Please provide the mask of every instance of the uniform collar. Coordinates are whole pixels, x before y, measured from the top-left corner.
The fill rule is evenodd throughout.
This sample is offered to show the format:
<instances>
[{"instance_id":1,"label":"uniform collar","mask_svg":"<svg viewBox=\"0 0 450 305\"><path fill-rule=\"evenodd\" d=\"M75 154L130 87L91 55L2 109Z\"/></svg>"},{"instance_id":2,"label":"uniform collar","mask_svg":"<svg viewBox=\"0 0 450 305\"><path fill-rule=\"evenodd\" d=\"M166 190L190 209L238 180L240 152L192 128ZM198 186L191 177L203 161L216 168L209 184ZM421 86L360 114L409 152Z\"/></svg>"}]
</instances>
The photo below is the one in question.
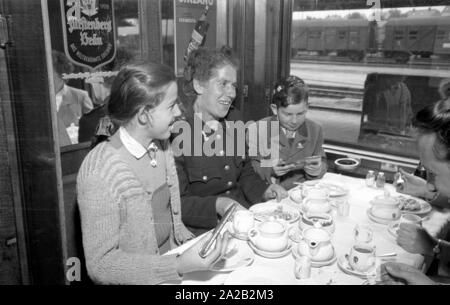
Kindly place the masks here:
<instances>
[{"instance_id":1,"label":"uniform collar","mask_svg":"<svg viewBox=\"0 0 450 305\"><path fill-rule=\"evenodd\" d=\"M155 145L152 141L147 148L148 149L145 148L136 140L129 134L125 128L121 127L119 129L119 136L124 146L130 153L132 155L137 159L140 159L145 156L150 148Z\"/></svg>"}]
</instances>

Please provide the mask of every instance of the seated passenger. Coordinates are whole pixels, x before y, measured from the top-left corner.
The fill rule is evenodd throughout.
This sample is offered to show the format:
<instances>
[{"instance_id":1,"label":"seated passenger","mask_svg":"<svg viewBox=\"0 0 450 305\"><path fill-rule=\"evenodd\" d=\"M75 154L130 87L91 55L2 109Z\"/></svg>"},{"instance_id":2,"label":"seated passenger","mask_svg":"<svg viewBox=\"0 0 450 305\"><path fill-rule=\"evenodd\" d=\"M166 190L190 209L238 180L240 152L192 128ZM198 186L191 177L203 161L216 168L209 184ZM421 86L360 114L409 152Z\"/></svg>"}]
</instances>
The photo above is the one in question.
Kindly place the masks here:
<instances>
[{"instance_id":1,"label":"seated passenger","mask_svg":"<svg viewBox=\"0 0 450 305\"><path fill-rule=\"evenodd\" d=\"M427 169L427 173L429 189L435 190L448 198L450 197L450 99L446 99L438 102L425 108L418 112L413 123L418 132L418 146L422 165ZM446 262L450 262L450 243L436 238L430 235L423 227L407 223L402 223L399 228L397 242L408 252L432 256ZM399 281L409 284L433 284L431 280L418 270L406 265L393 263L390 263L383 266L382 270L384 274L383 278L386 283L395 283ZM450 204L447 200L447 207L450 208Z\"/></svg>"},{"instance_id":2,"label":"seated passenger","mask_svg":"<svg viewBox=\"0 0 450 305\"><path fill-rule=\"evenodd\" d=\"M179 129L184 129L173 139L173 149L177 155L176 163L180 186L183 221L193 233L199 234L216 226L218 221L218 215L222 216L230 205L237 202L244 208L248 208L250 205L276 197L280 199L287 196L286 191L278 185L265 182L255 172L245 152L245 130L240 137L234 128L228 128L241 118L232 106L236 93L237 72L238 66L230 51L223 49L219 51L202 49L191 52L185 71L185 93L194 98L184 104L186 121L180 121ZM207 151L206 147L211 147L211 151Z\"/></svg>"},{"instance_id":3,"label":"seated passenger","mask_svg":"<svg viewBox=\"0 0 450 305\"><path fill-rule=\"evenodd\" d=\"M170 68L155 63L139 66L127 66L121 69L113 83L108 108L109 115L119 128L116 133L89 152L82 164L77 176L77 191L81 220L84 251L88 273L94 282L104 284L155 284L171 280L177 280L185 273L198 270L206 270L222 255L227 243L227 233L218 239L215 246L206 258L201 258L198 253L203 242L199 242L179 255L161 255L169 250L185 242L194 236L182 224L178 181L172 152L169 143L170 131L175 119L180 113L177 103L178 93L175 75Z\"/></svg>"},{"instance_id":4,"label":"seated passenger","mask_svg":"<svg viewBox=\"0 0 450 305\"><path fill-rule=\"evenodd\" d=\"M308 107L308 87L301 79L295 76L289 76L288 78L280 80L275 86L271 107L273 115L256 122L257 132L257 138L255 134L252 135L249 128L248 142L250 147L256 146L256 139L265 138L269 139L278 136L278 140L271 144L278 146L278 159L259 150L257 156L252 156L252 163L256 171L260 176L268 181L274 180L286 189L294 187L294 182L301 182L308 180L321 178L327 172L327 166L325 153L322 147L323 143L323 132L320 125L306 118ZM274 126L273 122L279 122L277 131L271 131ZM313 160L309 161L304 158L318 156ZM267 142L267 146L263 146L259 143L258 147L272 147ZM268 135L261 137L262 131Z\"/></svg>"},{"instance_id":5,"label":"seated passenger","mask_svg":"<svg viewBox=\"0 0 450 305\"><path fill-rule=\"evenodd\" d=\"M56 98L56 107L57 111L60 146L63 146L78 143L78 132L79 120L82 115L90 112L93 108L93 104L86 91L66 85L62 77L62 73L71 73L73 69L72 65L66 57L64 53L54 50L52 52L54 85Z\"/></svg>"}]
</instances>

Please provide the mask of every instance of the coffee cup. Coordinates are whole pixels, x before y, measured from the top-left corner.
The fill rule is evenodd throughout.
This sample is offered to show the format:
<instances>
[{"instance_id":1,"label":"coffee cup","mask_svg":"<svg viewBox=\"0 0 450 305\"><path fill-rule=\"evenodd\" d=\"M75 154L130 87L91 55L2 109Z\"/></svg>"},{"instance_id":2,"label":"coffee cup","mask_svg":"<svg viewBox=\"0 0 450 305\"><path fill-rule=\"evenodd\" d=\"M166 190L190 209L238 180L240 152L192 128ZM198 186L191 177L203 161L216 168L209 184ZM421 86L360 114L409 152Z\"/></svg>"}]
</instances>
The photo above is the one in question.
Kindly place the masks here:
<instances>
[{"instance_id":1,"label":"coffee cup","mask_svg":"<svg viewBox=\"0 0 450 305\"><path fill-rule=\"evenodd\" d=\"M355 244L351 249L348 260L350 266L355 270L361 272L366 272L375 266L376 259L375 254L375 247L365 244Z\"/></svg>"},{"instance_id":2,"label":"coffee cup","mask_svg":"<svg viewBox=\"0 0 450 305\"><path fill-rule=\"evenodd\" d=\"M248 233L250 229L254 227L254 218L253 213L247 210L239 210L235 212L233 220L233 228L235 233L239 235L246 236L247 236Z\"/></svg>"}]
</instances>

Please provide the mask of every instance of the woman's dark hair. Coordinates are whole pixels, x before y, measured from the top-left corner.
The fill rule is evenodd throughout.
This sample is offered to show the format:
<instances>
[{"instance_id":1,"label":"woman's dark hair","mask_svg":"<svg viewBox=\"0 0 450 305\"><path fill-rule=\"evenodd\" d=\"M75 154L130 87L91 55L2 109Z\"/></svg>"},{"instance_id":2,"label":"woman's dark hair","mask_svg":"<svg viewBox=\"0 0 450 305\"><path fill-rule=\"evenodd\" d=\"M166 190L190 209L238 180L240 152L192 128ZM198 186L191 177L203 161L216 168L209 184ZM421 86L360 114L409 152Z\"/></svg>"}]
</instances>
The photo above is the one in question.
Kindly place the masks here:
<instances>
[{"instance_id":1,"label":"woman's dark hair","mask_svg":"<svg viewBox=\"0 0 450 305\"><path fill-rule=\"evenodd\" d=\"M276 104L277 108L286 107L292 104L299 104L303 102L308 103L309 91L308 87L304 81L300 78L295 76L290 76L280 80L276 83L274 87L272 100L272 104Z\"/></svg>"},{"instance_id":2,"label":"woman's dark hair","mask_svg":"<svg viewBox=\"0 0 450 305\"><path fill-rule=\"evenodd\" d=\"M151 63L137 65L130 65L122 67L118 74L115 78L112 85L110 97L108 105L108 113L114 124L121 126L130 121L137 113L141 107L153 108L160 104L164 98L166 85L177 80L172 69L164 65Z\"/></svg>"},{"instance_id":3,"label":"woman's dark hair","mask_svg":"<svg viewBox=\"0 0 450 305\"><path fill-rule=\"evenodd\" d=\"M433 149L436 157L441 160L450 161L450 98L448 98L428 106L419 111L413 121L413 125L420 134L436 134L436 140Z\"/></svg>"},{"instance_id":4,"label":"woman's dark hair","mask_svg":"<svg viewBox=\"0 0 450 305\"><path fill-rule=\"evenodd\" d=\"M237 70L239 66L239 62L235 57L231 49L227 46L223 46L220 50L210 50L203 47L193 51L189 56L184 70L184 75L183 90L186 96L192 96L196 95L193 85L193 79L203 82L209 80L217 74L217 70L225 66L229 65Z\"/></svg>"}]
</instances>

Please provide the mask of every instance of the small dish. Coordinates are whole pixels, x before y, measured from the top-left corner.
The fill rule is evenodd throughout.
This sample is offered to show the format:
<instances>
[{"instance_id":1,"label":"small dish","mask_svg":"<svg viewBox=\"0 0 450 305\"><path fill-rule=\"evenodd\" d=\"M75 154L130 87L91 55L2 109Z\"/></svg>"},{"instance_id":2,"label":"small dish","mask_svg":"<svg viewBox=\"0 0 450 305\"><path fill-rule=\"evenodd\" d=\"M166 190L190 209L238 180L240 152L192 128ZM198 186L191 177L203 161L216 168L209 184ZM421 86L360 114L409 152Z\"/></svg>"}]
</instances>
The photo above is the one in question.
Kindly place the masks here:
<instances>
[{"instance_id":1,"label":"small dish","mask_svg":"<svg viewBox=\"0 0 450 305\"><path fill-rule=\"evenodd\" d=\"M262 250L261 250L258 248L250 241L248 243L251 249L257 254L263 257L272 259L274 258L278 258L283 257L290 253L292 248L292 245L290 240L288 240L288 244L285 250L277 252L270 252Z\"/></svg>"},{"instance_id":2,"label":"small dish","mask_svg":"<svg viewBox=\"0 0 450 305\"><path fill-rule=\"evenodd\" d=\"M339 170L349 171L353 171L359 166L360 162L357 160L353 158L338 158L340 159L336 159L334 163Z\"/></svg>"},{"instance_id":3,"label":"small dish","mask_svg":"<svg viewBox=\"0 0 450 305\"><path fill-rule=\"evenodd\" d=\"M331 259L324 261L317 261L311 260L311 267L318 268L331 265L335 263L337 259L336 253L334 252L333 256ZM293 257L296 258L300 258L301 256L299 252L298 251L297 247L293 247L292 252Z\"/></svg>"},{"instance_id":4,"label":"small dish","mask_svg":"<svg viewBox=\"0 0 450 305\"><path fill-rule=\"evenodd\" d=\"M368 279L368 275L376 273L376 266L374 266L366 272L361 272L354 269L350 265L348 261L348 254L345 254L338 257L337 263L340 269L345 273L356 276L364 279Z\"/></svg>"}]
</instances>

